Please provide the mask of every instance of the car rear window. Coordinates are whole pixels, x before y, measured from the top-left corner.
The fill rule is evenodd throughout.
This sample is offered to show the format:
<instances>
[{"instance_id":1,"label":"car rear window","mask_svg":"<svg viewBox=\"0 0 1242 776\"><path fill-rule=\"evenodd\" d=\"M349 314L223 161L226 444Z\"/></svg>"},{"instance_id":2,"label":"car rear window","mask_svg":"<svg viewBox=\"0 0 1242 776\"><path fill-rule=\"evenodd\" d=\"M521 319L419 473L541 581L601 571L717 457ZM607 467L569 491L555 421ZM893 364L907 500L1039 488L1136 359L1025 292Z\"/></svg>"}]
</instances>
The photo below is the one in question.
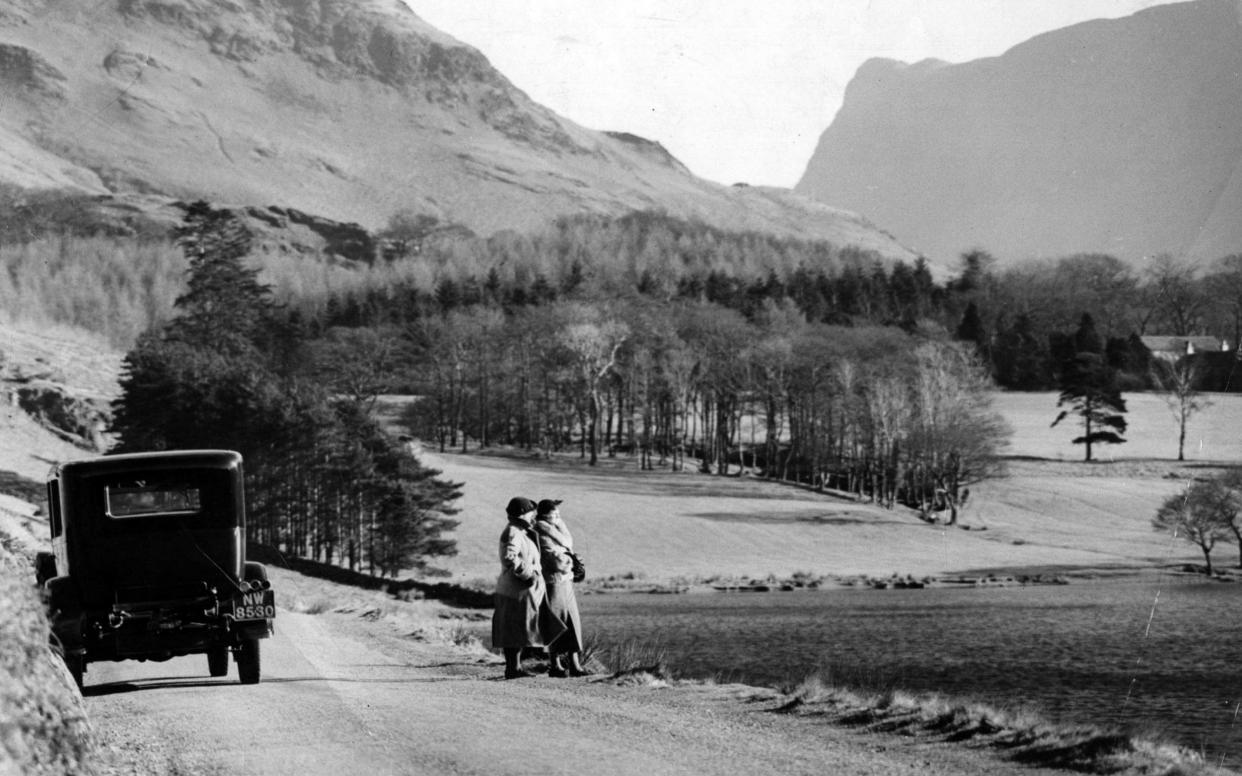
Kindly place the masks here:
<instances>
[{"instance_id":1,"label":"car rear window","mask_svg":"<svg viewBox=\"0 0 1242 776\"><path fill-rule=\"evenodd\" d=\"M154 481L134 480L125 482L105 484L105 493L108 516L115 518L143 517L158 515L192 515L202 512L202 494L197 484L186 482Z\"/></svg>"}]
</instances>

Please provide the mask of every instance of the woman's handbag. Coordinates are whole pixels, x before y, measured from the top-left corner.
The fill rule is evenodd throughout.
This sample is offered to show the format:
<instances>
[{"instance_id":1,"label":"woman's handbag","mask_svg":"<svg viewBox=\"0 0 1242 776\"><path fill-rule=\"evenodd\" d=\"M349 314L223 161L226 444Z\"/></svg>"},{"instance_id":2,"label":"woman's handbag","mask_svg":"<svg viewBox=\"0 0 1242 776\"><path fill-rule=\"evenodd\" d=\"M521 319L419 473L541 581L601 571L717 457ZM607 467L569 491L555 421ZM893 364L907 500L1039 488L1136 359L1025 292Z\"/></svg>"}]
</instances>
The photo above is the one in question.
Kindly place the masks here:
<instances>
[{"instance_id":1,"label":"woman's handbag","mask_svg":"<svg viewBox=\"0 0 1242 776\"><path fill-rule=\"evenodd\" d=\"M586 575L585 566L580 557L575 553L570 553L570 557L572 562L572 579L575 583L583 581Z\"/></svg>"}]
</instances>

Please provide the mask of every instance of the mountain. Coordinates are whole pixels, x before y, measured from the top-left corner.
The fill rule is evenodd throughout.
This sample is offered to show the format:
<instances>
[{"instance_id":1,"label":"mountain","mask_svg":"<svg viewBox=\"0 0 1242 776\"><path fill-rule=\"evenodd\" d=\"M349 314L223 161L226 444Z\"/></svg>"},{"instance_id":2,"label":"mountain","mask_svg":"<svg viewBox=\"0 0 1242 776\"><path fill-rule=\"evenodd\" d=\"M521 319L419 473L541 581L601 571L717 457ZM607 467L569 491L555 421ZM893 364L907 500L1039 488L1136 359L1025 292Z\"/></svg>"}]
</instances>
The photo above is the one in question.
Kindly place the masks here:
<instances>
[{"instance_id":1,"label":"mountain","mask_svg":"<svg viewBox=\"0 0 1242 776\"><path fill-rule=\"evenodd\" d=\"M955 65L933 60L910 64L876 58L865 63L849 84L842 108L822 136L796 191L869 215L915 249L951 265L962 252L980 246L1004 261L1102 251L1130 261L1165 252L1203 262L1242 250L1242 29L1236 0L1200 0L1154 7L1125 18L1093 21L1040 35L995 57Z\"/></svg>"},{"instance_id":2,"label":"mountain","mask_svg":"<svg viewBox=\"0 0 1242 776\"><path fill-rule=\"evenodd\" d=\"M783 189L721 185L697 178L657 143L626 133L587 130L533 102L490 65L480 52L429 26L398 0L112 0L70 3L53 0L0 0L0 182L27 188L65 188L123 199L137 208L174 199L206 198L215 202L382 228L395 212L423 213L481 234L532 228L569 213L617 214L649 209L728 228L825 239L913 262L915 255L863 218Z\"/></svg>"}]
</instances>

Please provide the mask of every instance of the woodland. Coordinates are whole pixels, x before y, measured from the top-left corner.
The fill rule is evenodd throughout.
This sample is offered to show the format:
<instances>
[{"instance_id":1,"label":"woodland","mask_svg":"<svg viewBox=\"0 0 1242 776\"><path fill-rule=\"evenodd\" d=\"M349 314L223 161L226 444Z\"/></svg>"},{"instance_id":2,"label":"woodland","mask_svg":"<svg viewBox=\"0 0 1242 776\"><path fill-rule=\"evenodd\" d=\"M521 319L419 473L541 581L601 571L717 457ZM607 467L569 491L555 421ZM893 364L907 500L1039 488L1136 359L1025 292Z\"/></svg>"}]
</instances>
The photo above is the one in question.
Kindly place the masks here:
<instances>
[{"instance_id":1,"label":"woodland","mask_svg":"<svg viewBox=\"0 0 1242 776\"><path fill-rule=\"evenodd\" d=\"M972 484L1000 474L1007 428L988 406L989 393L1001 389L1083 391L1083 363L1092 363L1090 390L1108 394L1165 387L1139 336L1215 334L1235 344L1242 333L1242 254L1199 269L1160 255L1139 268L1099 254L1004 264L980 248L967 251L952 276L919 261L912 266L825 242L726 231L656 213L562 218L537 233L479 236L426 215L400 214L378 233L366 261L300 254L259 247L242 218L204 203L184 206L186 217L174 232L99 223L0 196L0 205L26 226L0 235L0 310L11 318L92 328L129 352L114 428L126 449L211 445L242 450L253 486L251 538L295 554L390 575L405 567L434 572L433 558L454 552L450 533L456 485L441 480L371 419L376 400L385 393L413 396L402 421L423 444L463 451L501 446L540 455L575 453L594 466L605 455L644 469L687 469L720 476L749 474L916 508L925 518L954 522ZM1238 390L1233 352L1195 355L1189 390Z\"/></svg>"}]
</instances>

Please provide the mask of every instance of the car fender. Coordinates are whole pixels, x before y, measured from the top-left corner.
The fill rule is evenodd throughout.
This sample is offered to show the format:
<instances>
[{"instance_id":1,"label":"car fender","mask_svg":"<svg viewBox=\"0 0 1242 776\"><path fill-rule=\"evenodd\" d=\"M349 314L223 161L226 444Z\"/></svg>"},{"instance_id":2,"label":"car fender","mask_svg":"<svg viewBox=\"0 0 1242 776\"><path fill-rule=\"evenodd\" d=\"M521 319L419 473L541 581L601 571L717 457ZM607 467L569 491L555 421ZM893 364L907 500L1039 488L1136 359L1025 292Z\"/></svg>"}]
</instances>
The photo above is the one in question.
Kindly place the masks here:
<instances>
[{"instance_id":1,"label":"car fender","mask_svg":"<svg viewBox=\"0 0 1242 776\"><path fill-rule=\"evenodd\" d=\"M248 581L255 581L268 582L268 577L267 570L265 565L261 563L252 561L247 561L244 563L243 578Z\"/></svg>"}]
</instances>

